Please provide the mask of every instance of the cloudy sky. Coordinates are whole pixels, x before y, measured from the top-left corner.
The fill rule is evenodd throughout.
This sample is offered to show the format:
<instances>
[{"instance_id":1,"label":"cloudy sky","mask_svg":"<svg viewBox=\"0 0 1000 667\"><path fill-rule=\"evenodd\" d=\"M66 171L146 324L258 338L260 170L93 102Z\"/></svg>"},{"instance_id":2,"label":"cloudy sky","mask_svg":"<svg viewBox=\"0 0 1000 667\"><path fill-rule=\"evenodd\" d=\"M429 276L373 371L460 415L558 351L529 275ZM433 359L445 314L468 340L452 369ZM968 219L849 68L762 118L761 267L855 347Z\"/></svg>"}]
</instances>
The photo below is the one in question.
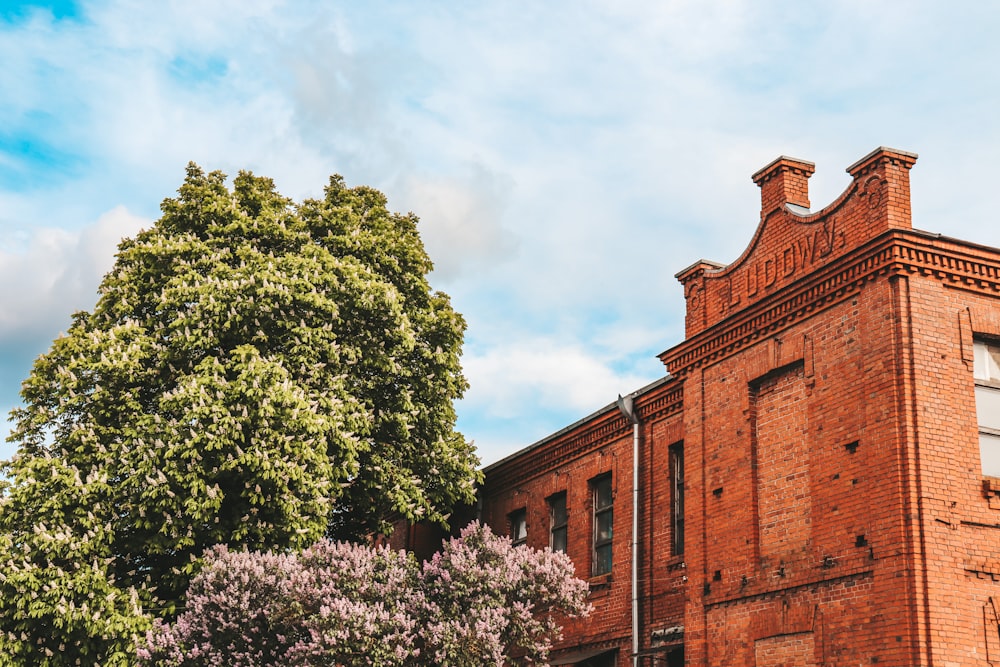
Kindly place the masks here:
<instances>
[{"instance_id":1,"label":"cloudy sky","mask_svg":"<svg viewBox=\"0 0 1000 667\"><path fill-rule=\"evenodd\" d=\"M1000 247L1000 228L994 211L1000 141L1000 4L981 2L716 0L508 2L282 2L278 0L135 0L1 1L0 23L0 412L7 414L33 361L68 324L72 311L92 308L101 275L110 268L117 241L157 219L159 202L176 191L188 160L232 174L243 168L274 178L283 194L299 199L320 195L330 173L383 190L394 209L419 214L423 238L436 267L431 283L449 294L469 323L463 364L472 387L458 407L462 432L475 441L488 464L567 425L665 373L655 354L683 340L683 299L673 274L701 258L730 263L744 250L758 222L759 198L749 175L781 153L817 162L810 186L814 210L832 201L849 183L845 168L880 144L920 153L912 174L915 227Z\"/></svg>"}]
</instances>

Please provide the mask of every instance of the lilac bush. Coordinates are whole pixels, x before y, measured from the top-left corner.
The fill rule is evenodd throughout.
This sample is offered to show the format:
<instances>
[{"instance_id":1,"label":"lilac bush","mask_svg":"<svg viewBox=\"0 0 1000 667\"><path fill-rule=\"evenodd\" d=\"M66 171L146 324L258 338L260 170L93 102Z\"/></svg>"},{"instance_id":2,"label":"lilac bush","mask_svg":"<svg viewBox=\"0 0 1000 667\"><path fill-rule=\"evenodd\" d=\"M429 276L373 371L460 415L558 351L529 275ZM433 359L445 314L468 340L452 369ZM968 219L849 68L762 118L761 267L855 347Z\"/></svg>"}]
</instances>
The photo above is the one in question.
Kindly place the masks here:
<instances>
[{"instance_id":1,"label":"lilac bush","mask_svg":"<svg viewBox=\"0 0 1000 667\"><path fill-rule=\"evenodd\" d=\"M206 553L204 569L194 579L188 594L188 606L173 624L158 623L149 633L139 656L141 664L181 667L229 665L236 667L264 666L377 665L385 667L544 664L553 640L559 635L558 619L589 614L586 583L575 578L572 564L564 554L512 546L510 539L493 534L488 527L473 523L421 567L411 555L384 548L321 540L299 555L237 552L219 546Z\"/></svg>"},{"instance_id":2,"label":"lilac bush","mask_svg":"<svg viewBox=\"0 0 1000 667\"><path fill-rule=\"evenodd\" d=\"M544 664L553 640L559 637L558 618L586 615L591 610L586 602L588 585L575 577L572 562L564 553L512 545L510 538L494 534L487 527L474 523L463 530L460 537L446 542L442 550L423 566L422 585L426 596L423 637L429 664L457 667L485 665Z\"/></svg>"},{"instance_id":3,"label":"lilac bush","mask_svg":"<svg viewBox=\"0 0 1000 667\"><path fill-rule=\"evenodd\" d=\"M389 667L416 664L413 659L419 656L418 616L415 612L423 606L423 595L419 585L419 567L411 555L386 548L320 541L299 557L300 569L290 579L291 604L287 608L299 624L300 636L280 664L299 665L372 665Z\"/></svg>"},{"instance_id":4,"label":"lilac bush","mask_svg":"<svg viewBox=\"0 0 1000 667\"><path fill-rule=\"evenodd\" d=\"M205 566L193 580L189 589L186 609L171 626L158 620L147 636L147 645L139 650L140 663L154 665L190 665L248 667L259 665L280 664L293 644L300 629L294 615L287 612L291 579L302 569L299 559L292 555L230 551L226 546L217 546L205 553Z\"/></svg>"}]
</instances>

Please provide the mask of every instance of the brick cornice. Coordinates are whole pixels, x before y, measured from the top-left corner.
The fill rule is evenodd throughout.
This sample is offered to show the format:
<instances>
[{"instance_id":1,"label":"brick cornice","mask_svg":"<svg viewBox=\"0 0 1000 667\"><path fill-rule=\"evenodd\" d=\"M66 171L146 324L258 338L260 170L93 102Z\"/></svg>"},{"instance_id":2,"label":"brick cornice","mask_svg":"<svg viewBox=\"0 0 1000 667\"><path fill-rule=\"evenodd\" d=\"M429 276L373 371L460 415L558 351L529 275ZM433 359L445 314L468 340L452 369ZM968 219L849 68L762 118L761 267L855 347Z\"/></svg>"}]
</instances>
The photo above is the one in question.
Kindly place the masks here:
<instances>
[{"instance_id":1,"label":"brick cornice","mask_svg":"<svg viewBox=\"0 0 1000 667\"><path fill-rule=\"evenodd\" d=\"M772 335L815 313L854 295L865 282L887 275L916 274L934 277L949 285L987 292L1000 292L1000 250L965 243L913 230L892 230L849 252L834 262L804 277L795 284L735 314L659 355L669 372L681 377L692 369L724 358L762 338Z\"/></svg>"},{"instance_id":2,"label":"brick cornice","mask_svg":"<svg viewBox=\"0 0 1000 667\"><path fill-rule=\"evenodd\" d=\"M629 436L631 432L631 423L613 406L608 406L566 433L551 437L527 448L516 455L516 461L498 463L488 469L485 491L488 496L491 489L510 488L528 479L551 471L570 461L586 455L617 439ZM683 391L680 382L672 381L635 398L635 407L641 423L652 422L681 411L683 403Z\"/></svg>"}]
</instances>

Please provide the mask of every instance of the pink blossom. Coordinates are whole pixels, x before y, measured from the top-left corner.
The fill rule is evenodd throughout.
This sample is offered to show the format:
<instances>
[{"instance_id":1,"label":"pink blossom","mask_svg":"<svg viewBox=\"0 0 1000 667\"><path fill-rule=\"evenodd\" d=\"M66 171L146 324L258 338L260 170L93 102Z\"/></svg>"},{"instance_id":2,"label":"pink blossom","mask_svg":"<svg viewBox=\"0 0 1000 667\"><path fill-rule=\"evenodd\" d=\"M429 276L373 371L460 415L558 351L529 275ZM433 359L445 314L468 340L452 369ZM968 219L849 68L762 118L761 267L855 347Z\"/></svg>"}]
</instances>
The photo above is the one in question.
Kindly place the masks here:
<instances>
[{"instance_id":1,"label":"pink blossom","mask_svg":"<svg viewBox=\"0 0 1000 667\"><path fill-rule=\"evenodd\" d=\"M573 576L573 566L565 554L512 546L510 539L493 534L488 527L473 523L421 567L410 555L385 548L326 541L316 543L300 554L246 553L216 547L206 552L204 569L192 580L186 608L173 624L157 623L139 654L142 664L177 666L354 665L407 666L426 665L467 665L544 664L553 640L559 636L558 618L588 615L587 585Z\"/></svg>"}]
</instances>

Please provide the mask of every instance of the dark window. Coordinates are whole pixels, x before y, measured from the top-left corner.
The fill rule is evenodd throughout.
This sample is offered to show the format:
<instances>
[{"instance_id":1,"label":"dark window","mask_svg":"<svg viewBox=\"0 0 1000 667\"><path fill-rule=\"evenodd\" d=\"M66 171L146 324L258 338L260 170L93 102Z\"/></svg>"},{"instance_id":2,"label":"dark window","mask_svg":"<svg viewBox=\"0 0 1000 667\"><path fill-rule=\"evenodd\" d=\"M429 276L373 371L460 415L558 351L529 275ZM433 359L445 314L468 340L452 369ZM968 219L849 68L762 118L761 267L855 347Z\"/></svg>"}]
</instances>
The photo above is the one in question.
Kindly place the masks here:
<instances>
[{"instance_id":1,"label":"dark window","mask_svg":"<svg viewBox=\"0 0 1000 667\"><path fill-rule=\"evenodd\" d=\"M514 545L517 546L525 543L527 538L526 509L521 509L511 513L508 517L511 538Z\"/></svg>"},{"instance_id":2,"label":"dark window","mask_svg":"<svg viewBox=\"0 0 1000 667\"><path fill-rule=\"evenodd\" d=\"M617 651L613 651L587 659L582 662L576 663L577 667L614 667L617 663Z\"/></svg>"},{"instance_id":3,"label":"dark window","mask_svg":"<svg viewBox=\"0 0 1000 667\"><path fill-rule=\"evenodd\" d=\"M592 481L594 517L593 552L593 575L599 575L611 572L612 566L613 512L612 481L611 475L606 475Z\"/></svg>"},{"instance_id":4,"label":"dark window","mask_svg":"<svg viewBox=\"0 0 1000 667\"><path fill-rule=\"evenodd\" d=\"M1000 343L976 339L974 343L974 364L975 394L979 428L979 436L982 470L984 475L1000 478Z\"/></svg>"},{"instance_id":5,"label":"dark window","mask_svg":"<svg viewBox=\"0 0 1000 667\"><path fill-rule=\"evenodd\" d=\"M549 497L550 521L550 548L554 551L567 552L567 520L566 493L562 492Z\"/></svg>"},{"instance_id":6,"label":"dark window","mask_svg":"<svg viewBox=\"0 0 1000 667\"><path fill-rule=\"evenodd\" d=\"M671 486L671 525L672 529L671 548L672 555L680 555L684 553L684 458L683 443L676 443L669 448Z\"/></svg>"}]
</instances>

